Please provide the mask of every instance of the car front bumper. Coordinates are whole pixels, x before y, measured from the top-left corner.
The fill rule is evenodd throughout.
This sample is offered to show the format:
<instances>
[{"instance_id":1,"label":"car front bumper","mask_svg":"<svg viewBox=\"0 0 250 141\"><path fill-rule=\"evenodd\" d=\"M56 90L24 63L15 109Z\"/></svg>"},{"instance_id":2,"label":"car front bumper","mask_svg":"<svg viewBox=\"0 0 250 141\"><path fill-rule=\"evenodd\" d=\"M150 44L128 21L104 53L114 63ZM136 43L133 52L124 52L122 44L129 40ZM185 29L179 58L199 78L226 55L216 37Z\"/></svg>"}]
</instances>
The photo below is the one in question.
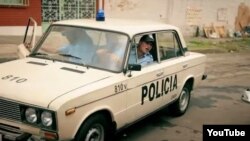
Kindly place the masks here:
<instances>
[{"instance_id":1,"label":"car front bumper","mask_svg":"<svg viewBox=\"0 0 250 141\"><path fill-rule=\"evenodd\" d=\"M31 134L25 133L20 131L18 128L2 124L0 124L0 138L3 140L18 141L28 140L31 136Z\"/></svg>"}]
</instances>

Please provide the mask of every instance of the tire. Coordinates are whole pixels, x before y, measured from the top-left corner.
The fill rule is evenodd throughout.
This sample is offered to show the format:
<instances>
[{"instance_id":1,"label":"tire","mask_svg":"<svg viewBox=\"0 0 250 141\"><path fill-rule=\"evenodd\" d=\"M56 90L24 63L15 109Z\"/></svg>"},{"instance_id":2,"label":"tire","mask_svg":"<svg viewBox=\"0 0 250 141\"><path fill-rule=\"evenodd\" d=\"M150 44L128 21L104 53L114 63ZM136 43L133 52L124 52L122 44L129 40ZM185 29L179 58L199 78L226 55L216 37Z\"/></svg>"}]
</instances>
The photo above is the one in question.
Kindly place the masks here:
<instances>
[{"instance_id":1,"label":"tire","mask_svg":"<svg viewBox=\"0 0 250 141\"><path fill-rule=\"evenodd\" d=\"M111 127L111 123L109 122L108 121L104 116L100 114L96 114L87 119L87 121L82 125L75 138L75 141L107 141L111 140L111 128L108 127Z\"/></svg>"},{"instance_id":2,"label":"tire","mask_svg":"<svg viewBox=\"0 0 250 141\"><path fill-rule=\"evenodd\" d=\"M191 98L189 86L188 88L187 85L185 85L182 90L179 97L174 103L170 105L170 110L172 115L175 116L180 116L184 114L187 110L190 102L190 96Z\"/></svg>"}]
</instances>

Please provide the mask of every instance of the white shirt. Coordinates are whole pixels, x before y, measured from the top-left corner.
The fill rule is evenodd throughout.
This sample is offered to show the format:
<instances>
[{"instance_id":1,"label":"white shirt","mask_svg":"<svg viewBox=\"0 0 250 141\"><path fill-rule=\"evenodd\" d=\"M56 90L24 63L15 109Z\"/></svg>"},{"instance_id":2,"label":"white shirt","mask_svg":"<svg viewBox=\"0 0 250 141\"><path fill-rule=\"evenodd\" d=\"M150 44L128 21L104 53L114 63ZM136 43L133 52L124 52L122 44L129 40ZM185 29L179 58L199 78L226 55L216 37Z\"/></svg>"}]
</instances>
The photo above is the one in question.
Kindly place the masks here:
<instances>
[{"instance_id":1,"label":"white shirt","mask_svg":"<svg viewBox=\"0 0 250 141\"><path fill-rule=\"evenodd\" d=\"M153 62L153 56L149 53L144 54L142 58L138 58L136 52L136 48L132 48L132 49L129 56L129 64L142 64L140 65L144 66Z\"/></svg>"}]
</instances>

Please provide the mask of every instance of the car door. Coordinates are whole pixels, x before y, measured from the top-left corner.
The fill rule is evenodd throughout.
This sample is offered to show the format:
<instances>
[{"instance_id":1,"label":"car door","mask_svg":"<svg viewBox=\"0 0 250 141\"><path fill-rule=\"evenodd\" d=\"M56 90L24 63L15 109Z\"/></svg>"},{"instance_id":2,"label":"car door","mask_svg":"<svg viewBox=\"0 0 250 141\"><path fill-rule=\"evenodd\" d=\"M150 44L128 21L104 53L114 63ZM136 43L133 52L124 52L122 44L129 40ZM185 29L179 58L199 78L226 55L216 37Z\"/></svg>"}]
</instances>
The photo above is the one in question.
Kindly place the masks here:
<instances>
[{"instance_id":1,"label":"car door","mask_svg":"<svg viewBox=\"0 0 250 141\"><path fill-rule=\"evenodd\" d=\"M128 124L145 116L159 108L162 104L161 83L161 78L163 74L164 76L164 70L161 65L159 65L156 52L156 45L156 43L152 49L153 50L155 50L154 54L152 54L154 59L154 62L145 66L141 67L141 71L130 71L128 75L130 78L128 82L128 90L126 98L127 104L127 118ZM138 46L132 46L131 48L135 47L136 48Z\"/></svg>"},{"instance_id":2,"label":"car door","mask_svg":"<svg viewBox=\"0 0 250 141\"><path fill-rule=\"evenodd\" d=\"M157 35L159 50L159 57L161 65L164 66L163 72L164 72L163 80L162 80L164 84L163 88L164 90L163 103L168 104L174 100L177 99L184 84L184 76L185 70L188 65L184 55L184 51L178 35L176 31L172 30L169 31L163 31L156 34Z\"/></svg>"}]
</instances>

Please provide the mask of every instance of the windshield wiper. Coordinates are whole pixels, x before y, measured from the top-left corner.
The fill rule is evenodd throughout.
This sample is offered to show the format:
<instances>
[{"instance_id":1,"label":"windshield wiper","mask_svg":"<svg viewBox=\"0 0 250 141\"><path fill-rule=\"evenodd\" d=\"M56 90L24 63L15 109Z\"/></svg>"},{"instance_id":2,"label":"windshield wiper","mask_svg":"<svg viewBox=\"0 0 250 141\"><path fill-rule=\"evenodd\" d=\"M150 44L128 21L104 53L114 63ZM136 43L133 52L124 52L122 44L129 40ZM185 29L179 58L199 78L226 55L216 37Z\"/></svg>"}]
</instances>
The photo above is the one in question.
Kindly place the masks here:
<instances>
[{"instance_id":1,"label":"windshield wiper","mask_svg":"<svg viewBox=\"0 0 250 141\"><path fill-rule=\"evenodd\" d=\"M78 57L68 54L59 54L59 55L67 57L75 58L76 59L80 59L81 60L83 58Z\"/></svg>"},{"instance_id":2,"label":"windshield wiper","mask_svg":"<svg viewBox=\"0 0 250 141\"><path fill-rule=\"evenodd\" d=\"M30 54L30 56L42 55L43 56L48 56L48 54L39 52L35 52L35 53Z\"/></svg>"},{"instance_id":3,"label":"windshield wiper","mask_svg":"<svg viewBox=\"0 0 250 141\"><path fill-rule=\"evenodd\" d=\"M44 56L48 59L54 61L52 62L56 61L52 58L51 57L49 54L38 52L36 52L29 55L30 56L32 57L37 56Z\"/></svg>"},{"instance_id":4,"label":"windshield wiper","mask_svg":"<svg viewBox=\"0 0 250 141\"><path fill-rule=\"evenodd\" d=\"M70 57L75 59L82 60L82 58L78 57L68 54L58 54L65 57ZM82 62L80 62L81 67L82 66L86 67L88 70L89 66ZM79 63L75 63L78 64L79 64Z\"/></svg>"}]
</instances>

